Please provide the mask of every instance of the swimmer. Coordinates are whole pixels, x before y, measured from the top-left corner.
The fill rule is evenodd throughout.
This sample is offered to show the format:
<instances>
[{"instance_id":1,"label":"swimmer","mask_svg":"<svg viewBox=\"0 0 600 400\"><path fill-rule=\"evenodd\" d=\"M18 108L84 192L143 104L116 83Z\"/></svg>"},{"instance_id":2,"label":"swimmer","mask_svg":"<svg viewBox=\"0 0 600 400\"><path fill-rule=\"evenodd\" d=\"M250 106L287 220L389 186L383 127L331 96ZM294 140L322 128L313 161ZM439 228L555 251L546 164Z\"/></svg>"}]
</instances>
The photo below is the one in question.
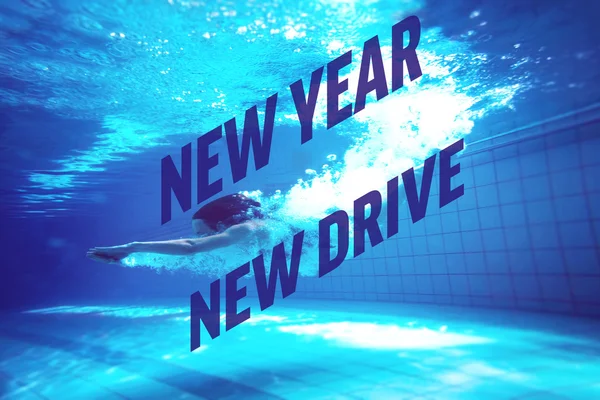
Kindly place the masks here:
<instances>
[{"instance_id":1,"label":"swimmer","mask_svg":"<svg viewBox=\"0 0 600 400\"><path fill-rule=\"evenodd\" d=\"M201 207L192 217L192 227L196 234L202 237L187 239L181 239L151 242L134 242L118 246L108 247L95 247L88 250L87 257L97 261L108 263L117 263L133 253L150 253L182 256L205 252L234 245L244 244L252 241L261 240L266 233L266 222L262 213L260 203L240 194L234 194L219 198Z\"/></svg>"}]
</instances>

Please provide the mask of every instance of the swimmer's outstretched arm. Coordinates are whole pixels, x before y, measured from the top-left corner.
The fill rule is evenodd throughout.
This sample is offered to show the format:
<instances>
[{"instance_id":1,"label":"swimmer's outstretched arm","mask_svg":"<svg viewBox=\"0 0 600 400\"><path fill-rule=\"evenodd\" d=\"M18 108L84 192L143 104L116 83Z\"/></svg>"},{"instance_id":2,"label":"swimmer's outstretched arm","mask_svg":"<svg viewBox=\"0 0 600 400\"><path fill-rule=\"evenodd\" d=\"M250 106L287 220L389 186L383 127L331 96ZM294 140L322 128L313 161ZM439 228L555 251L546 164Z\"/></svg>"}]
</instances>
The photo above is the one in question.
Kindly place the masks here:
<instances>
[{"instance_id":1,"label":"swimmer's outstretched arm","mask_svg":"<svg viewBox=\"0 0 600 400\"><path fill-rule=\"evenodd\" d=\"M89 250L87 256L95 260L105 262L117 262L133 253L149 253L171 255L190 255L202 252L205 252L233 245L243 240L251 233L251 229L245 225L241 224L232 227L221 233L202 238L182 239L164 241L146 242L134 242L120 246L108 247L96 247Z\"/></svg>"},{"instance_id":2,"label":"swimmer's outstretched arm","mask_svg":"<svg viewBox=\"0 0 600 400\"><path fill-rule=\"evenodd\" d=\"M197 253L209 251L234 244L236 242L230 234L224 233L204 238L170 240L166 241L144 242L133 242L127 245L131 253L150 253L172 255L189 255Z\"/></svg>"}]
</instances>

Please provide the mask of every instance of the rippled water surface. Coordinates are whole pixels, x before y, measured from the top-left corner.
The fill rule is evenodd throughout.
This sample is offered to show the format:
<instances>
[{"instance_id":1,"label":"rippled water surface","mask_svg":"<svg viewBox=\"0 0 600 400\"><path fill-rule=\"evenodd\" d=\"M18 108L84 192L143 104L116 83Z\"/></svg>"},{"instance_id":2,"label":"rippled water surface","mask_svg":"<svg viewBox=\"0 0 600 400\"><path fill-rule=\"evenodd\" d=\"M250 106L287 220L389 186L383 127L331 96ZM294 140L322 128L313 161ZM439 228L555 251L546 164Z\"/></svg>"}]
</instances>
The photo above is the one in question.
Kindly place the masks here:
<instances>
[{"instance_id":1,"label":"rippled water surface","mask_svg":"<svg viewBox=\"0 0 600 400\"><path fill-rule=\"evenodd\" d=\"M594 2L526 2L517 7L477 6L468 2L456 6L412 0L396 1L205 1L106 1L30 0L1 3L0 9L0 83L0 103L3 107L2 146L6 182L15 185L3 193L19 215L34 213L57 216L79 204L106 202L106 185L123 160L158 163L158 157L142 161L143 154L158 146L180 146L254 105L264 108L264 100L273 93L280 92L275 131L299 128L288 87L293 81L310 78L310 72L351 49L355 60L342 74L350 77L350 90L344 100L352 102L363 41L378 34L387 62L389 57L391 25L410 14L420 15L424 25L419 51L424 76L358 115L331 134L347 136L349 147L330 149L336 160L304 165L309 175L296 177L306 182L291 189L295 179L279 189L290 196L284 202L295 211L313 215L354 195L349 182L364 181L366 176L382 176L422 159L428 152L472 131L475 122L492 112L514 109L516 102L532 91L565 95L589 97L587 82L597 62L597 44L591 41L596 26L582 18ZM303 198L324 190L329 185L327 201L313 209L299 209ZM322 123L326 114L322 95L315 120Z\"/></svg>"}]
</instances>

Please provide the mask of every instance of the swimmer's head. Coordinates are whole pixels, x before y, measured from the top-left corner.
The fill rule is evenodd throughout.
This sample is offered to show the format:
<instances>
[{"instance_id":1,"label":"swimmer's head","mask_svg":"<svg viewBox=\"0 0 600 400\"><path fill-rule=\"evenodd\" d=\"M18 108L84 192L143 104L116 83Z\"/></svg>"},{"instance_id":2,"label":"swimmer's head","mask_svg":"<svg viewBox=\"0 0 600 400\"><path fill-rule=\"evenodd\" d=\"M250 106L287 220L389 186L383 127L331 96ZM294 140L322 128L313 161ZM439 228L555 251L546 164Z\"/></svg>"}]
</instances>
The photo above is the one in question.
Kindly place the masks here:
<instances>
[{"instance_id":1,"label":"swimmer's head","mask_svg":"<svg viewBox=\"0 0 600 400\"><path fill-rule=\"evenodd\" d=\"M263 216L260 210L261 204L258 202L240 194L233 194L216 199L200 208L192 217L192 226L196 234L201 235L209 234L221 231L238 224L255 219L262 218Z\"/></svg>"}]
</instances>

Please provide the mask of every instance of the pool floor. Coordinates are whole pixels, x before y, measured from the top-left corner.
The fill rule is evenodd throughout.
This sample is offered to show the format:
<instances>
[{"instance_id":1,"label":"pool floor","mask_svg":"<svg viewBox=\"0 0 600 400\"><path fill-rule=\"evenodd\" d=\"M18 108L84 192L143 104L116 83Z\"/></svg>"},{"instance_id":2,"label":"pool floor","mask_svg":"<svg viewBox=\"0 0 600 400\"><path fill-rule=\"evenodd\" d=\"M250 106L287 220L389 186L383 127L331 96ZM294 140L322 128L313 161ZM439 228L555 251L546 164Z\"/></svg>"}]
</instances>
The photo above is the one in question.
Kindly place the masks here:
<instances>
[{"instance_id":1,"label":"pool floor","mask_svg":"<svg viewBox=\"0 0 600 400\"><path fill-rule=\"evenodd\" d=\"M160 306L111 304L68 305L3 315L0 324L0 394L7 399L412 399L477 399L600 399L600 321L523 313L384 303L297 301L285 299L261 313L253 304L252 319L227 332L222 328L220 336L213 341L203 328L201 349L190 353L189 304L162 301Z\"/></svg>"}]
</instances>

